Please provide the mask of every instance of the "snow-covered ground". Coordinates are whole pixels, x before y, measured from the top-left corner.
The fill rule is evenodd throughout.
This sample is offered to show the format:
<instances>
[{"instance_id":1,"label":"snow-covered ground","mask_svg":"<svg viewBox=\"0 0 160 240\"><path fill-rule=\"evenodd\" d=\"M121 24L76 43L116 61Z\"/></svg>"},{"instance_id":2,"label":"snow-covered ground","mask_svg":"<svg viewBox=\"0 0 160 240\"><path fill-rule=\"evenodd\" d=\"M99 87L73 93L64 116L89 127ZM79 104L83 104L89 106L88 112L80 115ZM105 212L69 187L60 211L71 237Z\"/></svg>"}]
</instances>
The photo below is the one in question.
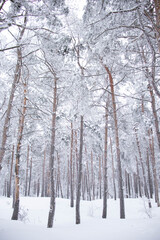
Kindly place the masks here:
<instances>
[{"instance_id":1,"label":"snow-covered ground","mask_svg":"<svg viewBox=\"0 0 160 240\"><path fill-rule=\"evenodd\" d=\"M11 221L12 211L12 200L4 197L0 197L0 240L68 240L122 240L160 240L160 208L157 208L153 200L152 203L152 210L148 209L148 205L146 199L125 199L126 215L126 219L119 219L119 200L115 201L111 199L108 200L108 219L101 219L102 209L102 200L88 201L81 201L81 225L75 225L75 208L70 208L70 204L69 200L63 199L56 199L56 213L54 223L54 227L51 229L47 229L47 222L49 206L49 198L22 197L20 201L21 208L20 215L21 221Z\"/></svg>"}]
</instances>

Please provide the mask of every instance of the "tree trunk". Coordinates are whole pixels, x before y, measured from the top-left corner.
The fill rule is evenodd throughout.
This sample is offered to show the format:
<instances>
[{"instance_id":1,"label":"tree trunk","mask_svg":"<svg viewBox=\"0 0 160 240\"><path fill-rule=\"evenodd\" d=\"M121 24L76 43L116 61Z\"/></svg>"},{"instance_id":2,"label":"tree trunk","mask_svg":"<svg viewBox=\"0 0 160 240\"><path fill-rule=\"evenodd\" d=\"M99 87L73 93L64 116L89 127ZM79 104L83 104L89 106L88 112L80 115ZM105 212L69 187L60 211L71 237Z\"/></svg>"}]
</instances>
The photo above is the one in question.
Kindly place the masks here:
<instances>
[{"instance_id":1,"label":"tree trunk","mask_svg":"<svg viewBox=\"0 0 160 240\"><path fill-rule=\"evenodd\" d=\"M138 178L136 173L135 172L133 176L134 178L134 190L135 198L138 198Z\"/></svg>"},{"instance_id":2,"label":"tree trunk","mask_svg":"<svg viewBox=\"0 0 160 240\"><path fill-rule=\"evenodd\" d=\"M158 43L159 54L160 52L160 0L154 0L155 7L156 17L156 35Z\"/></svg>"},{"instance_id":3,"label":"tree trunk","mask_svg":"<svg viewBox=\"0 0 160 240\"><path fill-rule=\"evenodd\" d=\"M70 163L69 158L68 156L67 169L67 199L69 199L69 194L70 196L69 192L70 194Z\"/></svg>"},{"instance_id":4,"label":"tree trunk","mask_svg":"<svg viewBox=\"0 0 160 240\"><path fill-rule=\"evenodd\" d=\"M29 174L29 178L28 191L28 196L30 196L31 183L32 177L32 158L31 156L29 171L30 169Z\"/></svg>"},{"instance_id":5,"label":"tree trunk","mask_svg":"<svg viewBox=\"0 0 160 240\"><path fill-rule=\"evenodd\" d=\"M95 200L95 184L94 171L93 158L93 153L91 150L91 182L92 196L93 196L92 199Z\"/></svg>"},{"instance_id":6,"label":"tree trunk","mask_svg":"<svg viewBox=\"0 0 160 240\"><path fill-rule=\"evenodd\" d=\"M112 174L113 182L114 196L114 200L116 200L116 189L115 176L114 160L113 155L112 143L111 136L110 139L110 143L111 151L112 165Z\"/></svg>"},{"instance_id":7,"label":"tree trunk","mask_svg":"<svg viewBox=\"0 0 160 240\"><path fill-rule=\"evenodd\" d=\"M41 197L44 197L45 195L45 169L46 155L46 148L44 151L43 167L42 168L42 186L41 193Z\"/></svg>"},{"instance_id":8,"label":"tree trunk","mask_svg":"<svg viewBox=\"0 0 160 240\"><path fill-rule=\"evenodd\" d=\"M157 113L155 99L152 87L149 83L148 87L150 92L151 100L152 109L153 113L155 126L158 143L159 149L160 151L160 134L159 123Z\"/></svg>"},{"instance_id":9,"label":"tree trunk","mask_svg":"<svg viewBox=\"0 0 160 240\"><path fill-rule=\"evenodd\" d=\"M26 110L27 96L26 98L27 90L27 86L25 82L24 84L24 96L23 105L22 114L20 116L19 124L18 135L16 151L16 157L15 174L15 200L14 209L12 217L12 220L18 220L19 208L19 200L20 202L19 195L19 175L20 163L21 145L23 133L24 125Z\"/></svg>"},{"instance_id":10,"label":"tree trunk","mask_svg":"<svg viewBox=\"0 0 160 240\"><path fill-rule=\"evenodd\" d=\"M147 197L149 201L148 204L149 202L149 207L151 207L150 199L148 190L147 183L146 179L145 170L144 166L141 152L140 145L137 132L137 130L135 127L135 133L136 137L137 147L138 149L140 162L142 170L143 177L144 183L144 192L146 197Z\"/></svg>"},{"instance_id":11,"label":"tree trunk","mask_svg":"<svg viewBox=\"0 0 160 240\"><path fill-rule=\"evenodd\" d=\"M57 176L56 191L58 197L59 197L61 193L61 197L63 198L63 194L61 180L61 170L60 172L61 168L60 163L60 158L58 152L57 153L57 165L58 163L57 170Z\"/></svg>"},{"instance_id":12,"label":"tree trunk","mask_svg":"<svg viewBox=\"0 0 160 240\"><path fill-rule=\"evenodd\" d=\"M128 191L127 177L127 171L125 171L125 182L126 194L126 198L128 198L128 194L129 196Z\"/></svg>"},{"instance_id":13,"label":"tree trunk","mask_svg":"<svg viewBox=\"0 0 160 240\"><path fill-rule=\"evenodd\" d=\"M40 189L40 179L38 177L37 186L37 190L36 188L37 192L36 190L37 194L37 197L39 197Z\"/></svg>"},{"instance_id":14,"label":"tree trunk","mask_svg":"<svg viewBox=\"0 0 160 240\"><path fill-rule=\"evenodd\" d=\"M13 172L12 174L13 168L14 154L14 146L13 144L12 152L11 163L10 176L8 190L7 196L10 198L11 194L12 178L12 176Z\"/></svg>"},{"instance_id":15,"label":"tree trunk","mask_svg":"<svg viewBox=\"0 0 160 240\"><path fill-rule=\"evenodd\" d=\"M154 149L154 140L152 130L152 128L149 132L149 137L150 147L151 155L152 163L153 175L154 181L155 197L155 202L156 202L158 207L160 207L159 195L159 191L157 175L156 166L155 156Z\"/></svg>"},{"instance_id":16,"label":"tree trunk","mask_svg":"<svg viewBox=\"0 0 160 240\"><path fill-rule=\"evenodd\" d=\"M57 101L57 80L58 80L56 76L54 78L54 84L53 101L52 118L52 124L51 141L50 159L50 179L51 193L50 204L50 208L48 218L48 223L47 227L50 228L54 227L53 226L53 223L55 211L55 191L54 174L54 164L55 158L54 154L55 150L55 143L56 123L56 119Z\"/></svg>"},{"instance_id":17,"label":"tree trunk","mask_svg":"<svg viewBox=\"0 0 160 240\"><path fill-rule=\"evenodd\" d=\"M92 200L91 195L91 187L90 180L90 176L88 162L87 160L86 167L86 172L87 186L87 198L90 202Z\"/></svg>"},{"instance_id":18,"label":"tree trunk","mask_svg":"<svg viewBox=\"0 0 160 240\"><path fill-rule=\"evenodd\" d=\"M83 116L81 116L81 121L80 136L80 143L79 158L78 175L77 186L76 201L76 224L80 224L80 202L81 190L82 174L82 160L83 144Z\"/></svg>"},{"instance_id":19,"label":"tree trunk","mask_svg":"<svg viewBox=\"0 0 160 240\"><path fill-rule=\"evenodd\" d=\"M21 74L22 61L22 57L21 48L18 48L17 51L17 61L16 68L14 76L14 79L12 85L9 101L7 110L5 118L4 127L3 125L2 139L0 151L0 171L2 168L2 163L6 148L7 134L9 126L11 112L13 104L14 95L16 88L17 84L19 81Z\"/></svg>"},{"instance_id":20,"label":"tree trunk","mask_svg":"<svg viewBox=\"0 0 160 240\"><path fill-rule=\"evenodd\" d=\"M27 151L27 155L26 168L26 175L25 188L25 196L27 196L28 184L28 174L29 160L29 146L28 144Z\"/></svg>"},{"instance_id":21,"label":"tree trunk","mask_svg":"<svg viewBox=\"0 0 160 240\"><path fill-rule=\"evenodd\" d=\"M139 196L142 197L142 189L140 176L139 171L139 165L137 157L136 156L136 160L137 174L138 186L139 192Z\"/></svg>"},{"instance_id":22,"label":"tree trunk","mask_svg":"<svg viewBox=\"0 0 160 240\"><path fill-rule=\"evenodd\" d=\"M146 161L148 172L148 177L149 191L150 198L153 198L153 187L151 173L150 167L149 154L148 149L147 152L147 157Z\"/></svg>"},{"instance_id":23,"label":"tree trunk","mask_svg":"<svg viewBox=\"0 0 160 240\"><path fill-rule=\"evenodd\" d=\"M125 218L125 210L124 199L123 186L122 171L120 155L119 137L118 129L117 116L117 112L115 99L114 86L113 79L111 73L108 68L107 66L104 66L109 76L110 85L112 97L113 114L115 127L115 132L116 148L117 156L118 174L119 191L120 203L120 218L123 219Z\"/></svg>"},{"instance_id":24,"label":"tree trunk","mask_svg":"<svg viewBox=\"0 0 160 240\"><path fill-rule=\"evenodd\" d=\"M102 166L101 161L101 157L99 154L99 197L101 200L102 196L102 167L101 164Z\"/></svg>"},{"instance_id":25,"label":"tree trunk","mask_svg":"<svg viewBox=\"0 0 160 240\"><path fill-rule=\"evenodd\" d=\"M13 104L13 101L16 88L21 76L22 62L22 52L21 47L18 47L17 50L17 62L14 75L14 79L12 85L11 91L6 114L3 128L2 135L2 140L0 150L0 171L2 168L2 163L4 156L6 148L7 134L9 127L10 117ZM24 34L25 29L27 22L27 16L25 16L24 19L24 28L21 30L19 39L18 40L19 43L21 41Z\"/></svg>"},{"instance_id":26,"label":"tree trunk","mask_svg":"<svg viewBox=\"0 0 160 240\"><path fill-rule=\"evenodd\" d=\"M70 154L70 207L74 207L74 193L73 178L73 125L71 122L71 139Z\"/></svg>"},{"instance_id":27,"label":"tree trunk","mask_svg":"<svg viewBox=\"0 0 160 240\"><path fill-rule=\"evenodd\" d=\"M78 174L78 146L77 148L78 144L77 136L77 132L75 129L75 135L74 133L75 137L74 135L75 142L74 140L75 152L75 180L76 178L75 182L77 182ZM75 184L75 189L76 187L75 192L77 192L77 184Z\"/></svg>"},{"instance_id":28,"label":"tree trunk","mask_svg":"<svg viewBox=\"0 0 160 240\"><path fill-rule=\"evenodd\" d=\"M104 151L104 164L103 168L104 166L103 186L104 184L103 189L103 207L102 218L107 218L107 203L108 187L107 170L107 145L108 141L107 143L108 137L108 101L106 102L105 121L105 134Z\"/></svg>"}]
</instances>

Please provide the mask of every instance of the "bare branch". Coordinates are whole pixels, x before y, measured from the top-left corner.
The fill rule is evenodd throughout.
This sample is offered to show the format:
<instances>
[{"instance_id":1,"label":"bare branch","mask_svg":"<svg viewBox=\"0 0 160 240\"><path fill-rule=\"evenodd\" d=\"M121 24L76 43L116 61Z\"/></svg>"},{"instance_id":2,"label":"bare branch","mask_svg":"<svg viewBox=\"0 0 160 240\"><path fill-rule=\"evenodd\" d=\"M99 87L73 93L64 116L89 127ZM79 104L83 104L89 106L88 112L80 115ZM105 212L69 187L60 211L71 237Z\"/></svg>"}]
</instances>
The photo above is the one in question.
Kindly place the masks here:
<instances>
[{"instance_id":1,"label":"bare branch","mask_svg":"<svg viewBox=\"0 0 160 240\"><path fill-rule=\"evenodd\" d=\"M3 7L7 0L3 0L1 6L0 7L0 11L1 11Z\"/></svg>"},{"instance_id":2,"label":"bare branch","mask_svg":"<svg viewBox=\"0 0 160 240\"><path fill-rule=\"evenodd\" d=\"M18 46L8 47L8 48L0 49L0 52L4 52L5 51L21 47L22 45L17 45ZM23 44L24 45L24 44Z\"/></svg>"},{"instance_id":3,"label":"bare branch","mask_svg":"<svg viewBox=\"0 0 160 240\"><path fill-rule=\"evenodd\" d=\"M139 7L139 5L131 9L122 10L118 10L116 11L110 12L107 14L102 18L88 25L93 25L104 20L112 14L114 14L121 13L119 14L123 13L132 12L138 9Z\"/></svg>"}]
</instances>

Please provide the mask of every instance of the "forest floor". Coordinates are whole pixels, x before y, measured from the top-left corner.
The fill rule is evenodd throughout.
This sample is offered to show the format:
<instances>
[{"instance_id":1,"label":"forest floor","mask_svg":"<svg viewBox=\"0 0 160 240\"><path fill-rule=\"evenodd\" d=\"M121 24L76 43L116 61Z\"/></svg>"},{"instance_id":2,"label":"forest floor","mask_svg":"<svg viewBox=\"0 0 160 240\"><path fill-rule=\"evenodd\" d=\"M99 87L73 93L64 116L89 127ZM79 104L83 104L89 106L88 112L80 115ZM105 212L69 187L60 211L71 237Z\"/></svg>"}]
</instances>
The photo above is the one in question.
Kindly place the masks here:
<instances>
[{"instance_id":1,"label":"forest floor","mask_svg":"<svg viewBox=\"0 0 160 240\"><path fill-rule=\"evenodd\" d=\"M51 229L47 229L47 222L50 198L25 197L21 197L20 204L20 221L10 221L13 212L12 205L12 199L0 197L0 240L43 240L47 239L48 240L96 240L121 240L119 239L128 240L160 240L160 208L158 208L152 199L152 209L148 209L148 204L146 198L138 199L125 199L126 219L119 219L119 200L115 201L112 199L108 199L108 219L101 219L102 209L102 200L88 201L81 201L81 224L77 225L75 223L75 208L70 208L70 204L69 200L57 198L56 201L56 211L54 223L54 227Z\"/></svg>"}]
</instances>

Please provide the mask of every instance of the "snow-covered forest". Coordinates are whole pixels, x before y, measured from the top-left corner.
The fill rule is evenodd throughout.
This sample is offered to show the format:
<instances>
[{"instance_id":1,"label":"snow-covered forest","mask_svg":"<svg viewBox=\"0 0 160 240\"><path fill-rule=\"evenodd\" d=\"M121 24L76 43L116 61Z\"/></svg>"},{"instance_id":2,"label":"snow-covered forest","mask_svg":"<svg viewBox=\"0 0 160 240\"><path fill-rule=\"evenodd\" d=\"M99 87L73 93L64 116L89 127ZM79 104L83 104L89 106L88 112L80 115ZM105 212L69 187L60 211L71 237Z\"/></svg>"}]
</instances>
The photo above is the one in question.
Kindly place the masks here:
<instances>
[{"instance_id":1,"label":"snow-covered forest","mask_svg":"<svg viewBox=\"0 0 160 240\"><path fill-rule=\"evenodd\" d=\"M109 224L112 213L118 217L117 227L121 220L127 221L127 215L136 217L134 223L138 218L138 203L143 202L144 217L160 219L160 201L159 197L160 183L160 86L160 0L58 0L0 0L0 155L0 203L3 214L0 213L0 219L4 226L7 219L6 225L25 218L27 210L23 210L21 203L24 202L27 209L27 203L32 200L36 209L36 204L47 204L45 226L54 229L55 215L57 211L57 201L63 205L68 204L68 211L74 211L74 224L83 224L83 213L85 218L87 204L94 203L96 213L90 212L91 216L100 216L104 219L108 218L108 222L94 222L95 226ZM155 240L156 235L146 238L147 234L144 239ZM64 225L60 225L62 231L66 225L64 220ZM129 239L127 234L123 239ZM84 207L81 212L81 203ZM116 213L114 207L116 203ZM63 211L61 215L63 221ZM11 238L1 240L10 240Z\"/></svg>"}]
</instances>

